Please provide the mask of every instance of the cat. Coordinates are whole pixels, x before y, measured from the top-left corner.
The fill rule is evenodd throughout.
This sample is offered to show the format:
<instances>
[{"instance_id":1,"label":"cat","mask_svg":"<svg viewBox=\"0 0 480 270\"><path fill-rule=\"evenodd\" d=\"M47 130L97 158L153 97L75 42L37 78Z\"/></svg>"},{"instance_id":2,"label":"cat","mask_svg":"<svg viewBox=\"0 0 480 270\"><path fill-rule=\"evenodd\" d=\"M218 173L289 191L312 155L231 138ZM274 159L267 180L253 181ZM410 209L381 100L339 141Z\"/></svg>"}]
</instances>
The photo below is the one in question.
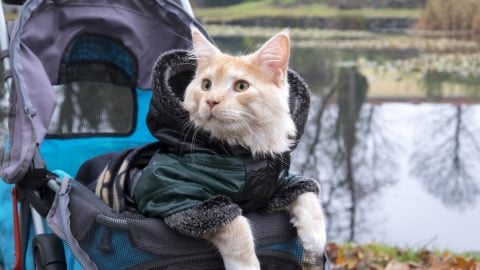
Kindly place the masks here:
<instances>
[{"instance_id":1,"label":"cat","mask_svg":"<svg viewBox=\"0 0 480 270\"><path fill-rule=\"evenodd\" d=\"M290 150L297 131L289 110L289 85L287 76L290 53L290 39L288 30L281 31L270 39L254 53L243 56L233 56L223 53L216 47L196 28L192 27L193 56L197 62L195 76L186 88L183 106L188 113L192 124L197 128L208 132L213 137L230 145L240 145L248 149L254 157L274 156ZM203 237L217 247L222 256L226 270L239 270L260 269L259 261L255 254L255 246L249 221L240 215L224 227ZM315 255L322 255L326 243L325 220L318 196L312 192L307 192L300 195L286 207L305 250Z\"/></svg>"}]
</instances>

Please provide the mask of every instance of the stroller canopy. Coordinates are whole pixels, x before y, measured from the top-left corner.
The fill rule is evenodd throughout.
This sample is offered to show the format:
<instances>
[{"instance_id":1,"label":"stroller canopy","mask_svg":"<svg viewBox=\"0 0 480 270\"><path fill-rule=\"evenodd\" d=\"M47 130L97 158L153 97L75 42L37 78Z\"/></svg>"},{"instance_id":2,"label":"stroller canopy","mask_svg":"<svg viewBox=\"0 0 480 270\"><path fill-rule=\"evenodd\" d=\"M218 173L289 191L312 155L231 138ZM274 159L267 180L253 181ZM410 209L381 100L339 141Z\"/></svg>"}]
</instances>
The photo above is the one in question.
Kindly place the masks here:
<instances>
[{"instance_id":1,"label":"stroller canopy","mask_svg":"<svg viewBox=\"0 0 480 270\"><path fill-rule=\"evenodd\" d=\"M105 82L126 88L147 90L151 88L152 67L160 54L171 49L188 49L190 45L190 25L194 24L197 28L202 29L182 8L169 1L151 0L30 0L24 6L22 12L11 31L10 56L12 66L13 82L11 89L7 89L9 98L9 123L5 141L0 147L1 176L5 182L14 183L22 179L30 165L37 145L42 144L46 135L58 139L66 134L76 138L84 138L96 133L104 137L114 137L131 135L143 119L122 114L123 108L138 110L136 103L113 92L107 98L111 103L99 103L87 109L92 115L91 119L66 122L55 111L57 106L75 111L75 104L66 104L82 97L75 89L80 84L84 84L88 81L96 83L93 88L88 84L83 87L102 90L92 90L83 95L91 101L106 97L100 93L111 92ZM102 119L110 117L103 114L103 107L121 104L113 109L116 119L106 127L101 125ZM81 123L95 121L101 123L92 128L83 130ZM132 122L132 127L121 127L122 122ZM75 98L66 99L67 93L75 96ZM133 98L137 97L134 90Z\"/></svg>"}]
</instances>

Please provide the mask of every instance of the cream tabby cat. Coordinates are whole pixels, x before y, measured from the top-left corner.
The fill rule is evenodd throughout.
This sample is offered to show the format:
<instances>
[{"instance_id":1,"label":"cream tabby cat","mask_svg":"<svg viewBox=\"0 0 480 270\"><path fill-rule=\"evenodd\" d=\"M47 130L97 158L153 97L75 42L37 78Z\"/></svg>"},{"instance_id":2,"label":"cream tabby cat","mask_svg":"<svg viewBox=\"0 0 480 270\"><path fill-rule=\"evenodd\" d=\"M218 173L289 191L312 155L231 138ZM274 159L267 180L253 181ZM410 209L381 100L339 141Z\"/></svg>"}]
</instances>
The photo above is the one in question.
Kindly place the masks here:
<instances>
[{"instance_id":1,"label":"cream tabby cat","mask_svg":"<svg viewBox=\"0 0 480 270\"><path fill-rule=\"evenodd\" d=\"M254 156L277 155L289 150L296 133L296 127L290 114L289 105L289 85L287 79L287 73L290 51L290 40L288 31L283 31L273 37L256 52L250 55L234 57L223 53L209 42L197 29L192 28L193 52L197 62L197 70L194 78L187 88L183 104L184 108L189 112L190 120L195 127L207 131L214 137L231 145L240 145L250 150ZM231 270L260 269L260 265L255 253L254 241L248 220L242 216L238 216L230 223L221 229L206 236L219 250L223 258L226 269ZM324 216L317 195L311 191L300 195L285 209L290 213L292 223L297 229L300 240L307 251L317 255L322 253L326 240Z\"/></svg>"}]
</instances>

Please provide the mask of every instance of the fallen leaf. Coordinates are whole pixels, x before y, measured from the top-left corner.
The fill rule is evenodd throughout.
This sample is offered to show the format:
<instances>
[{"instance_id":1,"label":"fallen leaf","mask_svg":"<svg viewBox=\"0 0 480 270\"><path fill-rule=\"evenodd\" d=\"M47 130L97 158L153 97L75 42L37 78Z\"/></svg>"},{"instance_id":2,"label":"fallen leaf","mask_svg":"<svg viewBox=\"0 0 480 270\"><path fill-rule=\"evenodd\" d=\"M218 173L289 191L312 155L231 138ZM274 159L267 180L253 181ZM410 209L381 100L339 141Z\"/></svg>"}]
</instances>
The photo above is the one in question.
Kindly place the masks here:
<instances>
[{"instance_id":1,"label":"fallen leaf","mask_svg":"<svg viewBox=\"0 0 480 270\"><path fill-rule=\"evenodd\" d=\"M430 261L432 258L432 252L431 252L427 250L420 250L422 251L418 252L418 256L422 262L426 263Z\"/></svg>"},{"instance_id":2,"label":"fallen leaf","mask_svg":"<svg viewBox=\"0 0 480 270\"><path fill-rule=\"evenodd\" d=\"M396 261L390 261L385 268L385 270L410 270L410 268L409 264Z\"/></svg>"},{"instance_id":3,"label":"fallen leaf","mask_svg":"<svg viewBox=\"0 0 480 270\"><path fill-rule=\"evenodd\" d=\"M477 266L476 260L472 258L468 259L468 260L462 257L458 256L456 256L450 263L450 267L455 269L468 270L475 270Z\"/></svg>"},{"instance_id":4,"label":"fallen leaf","mask_svg":"<svg viewBox=\"0 0 480 270\"><path fill-rule=\"evenodd\" d=\"M427 269L434 270L450 270L451 268L448 262L446 261L441 260L440 258L436 258L432 256L431 256L429 261L428 263L430 267Z\"/></svg>"},{"instance_id":5,"label":"fallen leaf","mask_svg":"<svg viewBox=\"0 0 480 270\"><path fill-rule=\"evenodd\" d=\"M328 243L325 248L327 253L330 259L331 258L333 260L337 258L339 252L339 248L337 244L333 243Z\"/></svg>"}]
</instances>

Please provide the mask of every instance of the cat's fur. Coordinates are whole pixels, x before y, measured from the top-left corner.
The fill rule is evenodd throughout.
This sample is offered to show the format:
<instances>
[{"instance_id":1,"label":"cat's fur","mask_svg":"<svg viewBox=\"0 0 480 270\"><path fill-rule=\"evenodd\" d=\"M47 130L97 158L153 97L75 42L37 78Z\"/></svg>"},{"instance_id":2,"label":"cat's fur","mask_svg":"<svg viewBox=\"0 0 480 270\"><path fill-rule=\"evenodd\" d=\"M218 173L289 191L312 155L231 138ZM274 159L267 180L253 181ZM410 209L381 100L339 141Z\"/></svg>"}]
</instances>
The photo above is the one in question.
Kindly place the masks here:
<instances>
[{"instance_id":1,"label":"cat's fur","mask_svg":"<svg viewBox=\"0 0 480 270\"><path fill-rule=\"evenodd\" d=\"M192 27L193 55L197 61L196 74L186 90L183 105L190 115L190 120L197 128L205 130L214 137L231 145L241 145L250 150L254 156L276 155L289 151L296 134L296 128L289 111L289 85L287 79L287 74L290 51L290 40L288 31L283 31L273 37L254 53L246 56L231 56L223 53L209 42L198 30ZM247 219L239 215L230 223L216 232L206 236L219 250L223 258L226 269L231 270L260 269L260 264L255 254L254 239ZM326 240L324 217L317 194L308 192L301 195L285 209L290 213L292 224L297 228L298 234L306 250L319 256L323 251ZM249 88L243 91L235 91L235 86L239 81L248 82ZM203 84L208 79L211 83L207 91Z\"/></svg>"}]
</instances>

